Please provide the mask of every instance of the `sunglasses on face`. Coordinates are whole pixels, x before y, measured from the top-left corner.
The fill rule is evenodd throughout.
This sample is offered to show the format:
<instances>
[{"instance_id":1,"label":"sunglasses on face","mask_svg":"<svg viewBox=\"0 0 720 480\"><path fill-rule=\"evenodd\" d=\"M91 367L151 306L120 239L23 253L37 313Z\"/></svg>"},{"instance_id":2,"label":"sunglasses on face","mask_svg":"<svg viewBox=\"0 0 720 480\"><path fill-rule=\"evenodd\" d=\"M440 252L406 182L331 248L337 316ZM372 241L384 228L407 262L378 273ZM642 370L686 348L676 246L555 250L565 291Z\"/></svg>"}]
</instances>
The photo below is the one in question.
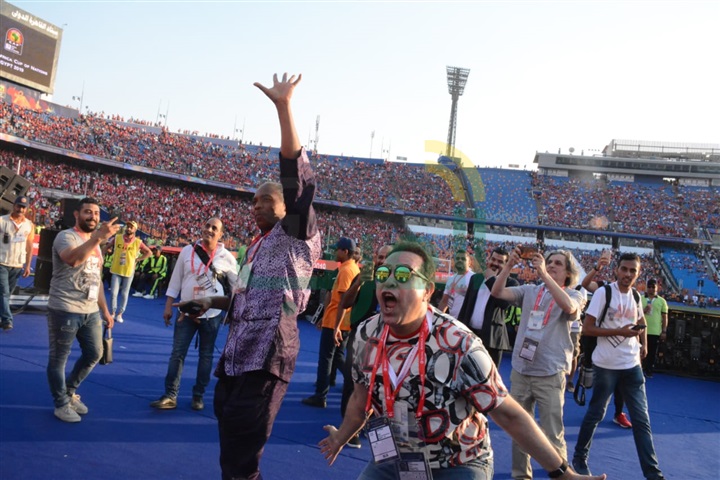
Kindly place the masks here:
<instances>
[{"instance_id":1,"label":"sunglasses on face","mask_svg":"<svg viewBox=\"0 0 720 480\"><path fill-rule=\"evenodd\" d=\"M408 265L398 264L392 270L390 266L384 265L379 266L375 271L375 279L377 283L385 283L389 278L392 273L396 280L399 284L405 284L411 279L412 275L416 275L428 283L432 282L428 278Z\"/></svg>"}]
</instances>

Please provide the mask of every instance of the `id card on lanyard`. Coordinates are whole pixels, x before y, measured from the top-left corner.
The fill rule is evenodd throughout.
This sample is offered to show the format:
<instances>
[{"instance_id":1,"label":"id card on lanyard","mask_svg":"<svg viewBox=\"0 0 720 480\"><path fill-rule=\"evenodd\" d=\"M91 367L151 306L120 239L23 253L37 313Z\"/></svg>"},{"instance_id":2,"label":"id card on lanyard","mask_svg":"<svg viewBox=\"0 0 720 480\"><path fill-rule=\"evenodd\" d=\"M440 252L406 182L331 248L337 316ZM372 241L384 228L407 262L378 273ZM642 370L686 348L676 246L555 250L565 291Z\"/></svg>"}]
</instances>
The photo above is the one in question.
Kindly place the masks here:
<instances>
[{"instance_id":1,"label":"id card on lanyard","mask_svg":"<svg viewBox=\"0 0 720 480\"><path fill-rule=\"evenodd\" d=\"M235 293L241 293L247 290L251 278L254 259L259 251L263 241L270 232L268 232L261 236L259 235L255 237L248 248L239 273Z\"/></svg>"},{"instance_id":2,"label":"id card on lanyard","mask_svg":"<svg viewBox=\"0 0 720 480\"><path fill-rule=\"evenodd\" d=\"M430 309L426 315L426 321L422 324L418 341L405 359L399 373L395 372L389 361L386 349L386 344L389 332L389 325L385 326L381 335L375 363L372 370L366 405L366 413L370 410L373 387L378 370L382 367L382 371L385 405L385 415L367 423L368 436L375 461L395 461L398 473L405 472L402 478L432 479L427 459L420 449L425 445L424 441L425 437L421 423L422 413L425 401L425 375L426 359L425 344L431 328L433 315ZM420 379L420 397L414 419L410 420L410 414L407 403L402 401L396 402L396 398L402 387L403 382L408 375L416 358L418 362L418 372ZM375 454L376 447L372 444L375 439L387 442L392 439L393 449L389 448L385 442L377 446L377 452L385 452L381 457ZM413 459L405 461L405 453L400 456L400 447L415 450ZM380 437L374 430L381 427L392 434L387 436ZM423 469L417 469L417 461L422 461ZM405 477L411 472L422 476Z\"/></svg>"},{"instance_id":3,"label":"id card on lanyard","mask_svg":"<svg viewBox=\"0 0 720 480\"><path fill-rule=\"evenodd\" d=\"M519 357L527 361L532 362L545 332L544 328L548 323L550 314L555 304L554 297L550 302L546 310L540 310L539 308L545 296L548 292L546 288L542 287L538 293L534 307L529 316L528 323L519 354Z\"/></svg>"}]
</instances>

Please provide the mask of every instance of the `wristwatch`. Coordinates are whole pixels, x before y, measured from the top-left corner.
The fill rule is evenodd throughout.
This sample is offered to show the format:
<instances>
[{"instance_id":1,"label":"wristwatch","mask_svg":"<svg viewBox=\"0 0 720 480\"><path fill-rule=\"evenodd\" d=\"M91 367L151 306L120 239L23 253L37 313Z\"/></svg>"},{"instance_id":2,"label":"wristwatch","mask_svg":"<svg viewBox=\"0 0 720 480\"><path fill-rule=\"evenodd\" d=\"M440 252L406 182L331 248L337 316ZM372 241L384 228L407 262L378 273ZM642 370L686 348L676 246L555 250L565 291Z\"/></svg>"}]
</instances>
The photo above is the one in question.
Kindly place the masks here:
<instances>
[{"instance_id":1,"label":"wristwatch","mask_svg":"<svg viewBox=\"0 0 720 480\"><path fill-rule=\"evenodd\" d=\"M563 463L555 470L548 472L548 477L552 479L559 478L564 475L568 468L568 464L567 462L563 460Z\"/></svg>"}]
</instances>

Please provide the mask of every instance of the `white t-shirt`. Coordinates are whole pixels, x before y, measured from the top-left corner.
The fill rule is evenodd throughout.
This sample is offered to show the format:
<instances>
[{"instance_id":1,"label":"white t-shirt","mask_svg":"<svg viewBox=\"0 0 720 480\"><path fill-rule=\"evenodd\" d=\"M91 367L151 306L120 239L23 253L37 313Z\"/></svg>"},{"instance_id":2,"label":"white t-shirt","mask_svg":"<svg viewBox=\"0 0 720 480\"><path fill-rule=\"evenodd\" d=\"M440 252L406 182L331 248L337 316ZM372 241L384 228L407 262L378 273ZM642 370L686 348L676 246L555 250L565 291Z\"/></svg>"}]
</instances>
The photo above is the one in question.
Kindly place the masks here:
<instances>
[{"instance_id":1,"label":"white t-shirt","mask_svg":"<svg viewBox=\"0 0 720 480\"><path fill-rule=\"evenodd\" d=\"M448 301L448 314L455 318L456 318L460 312L466 294L468 289L470 279L474 273L470 269L464 274L456 274L449 278L446 284L444 294L449 296Z\"/></svg>"},{"instance_id":2,"label":"white t-shirt","mask_svg":"<svg viewBox=\"0 0 720 480\"><path fill-rule=\"evenodd\" d=\"M639 337L612 336L612 337L599 336L592 358L593 364L603 368L617 370L628 369L640 365L640 346ZM610 286L612 293L611 302L604 320L600 328L612 329L619 328L629 324L636 324L639 320L644 318L642 307L642 302L637 303L631 290L626 293L621 293L618 288L617 283L613 282ZM598 325L605 303L605 293L604 288L599 288L594 294L586 313L596 318L596 325Z\"/></svg>"}]
</instances>

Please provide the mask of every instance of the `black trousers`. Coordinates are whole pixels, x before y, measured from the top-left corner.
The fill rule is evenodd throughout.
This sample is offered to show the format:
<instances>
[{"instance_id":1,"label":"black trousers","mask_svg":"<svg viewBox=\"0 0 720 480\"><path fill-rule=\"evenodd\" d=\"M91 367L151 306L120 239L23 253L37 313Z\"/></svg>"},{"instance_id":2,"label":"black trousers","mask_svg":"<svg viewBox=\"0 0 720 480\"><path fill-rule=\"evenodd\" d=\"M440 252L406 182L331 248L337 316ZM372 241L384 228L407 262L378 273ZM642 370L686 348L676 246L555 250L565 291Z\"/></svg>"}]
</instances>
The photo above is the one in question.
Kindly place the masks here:
<instances>
[{"instance_id":1,"label":"black trousers","mask_svg":"<svg viewBox=\"0 0 720 480\"><path fill-rule=\"evenodd\" d=\"M237 377L221 376L216 384L214 400L214 412L218 420L220 447L220 462L223 480L235 480L239 479L258 480L262 479L259 469L260 460L266 443L271 433L273 424L287 390L288 383L265 371L255 371L245 373Z\"/></svg>"},{"instance_id":2,"label":"black trousers","mask_svg":"<svg viewBox=\"0 0 720 480\"><path fill-rule=\"evenodd\" d=\"M646 374L652 374L654 373L656 358L660 336L647 334L648 351L647 355L644 360L643 358L642 367Z\"/></svg>"}]
</instances>

